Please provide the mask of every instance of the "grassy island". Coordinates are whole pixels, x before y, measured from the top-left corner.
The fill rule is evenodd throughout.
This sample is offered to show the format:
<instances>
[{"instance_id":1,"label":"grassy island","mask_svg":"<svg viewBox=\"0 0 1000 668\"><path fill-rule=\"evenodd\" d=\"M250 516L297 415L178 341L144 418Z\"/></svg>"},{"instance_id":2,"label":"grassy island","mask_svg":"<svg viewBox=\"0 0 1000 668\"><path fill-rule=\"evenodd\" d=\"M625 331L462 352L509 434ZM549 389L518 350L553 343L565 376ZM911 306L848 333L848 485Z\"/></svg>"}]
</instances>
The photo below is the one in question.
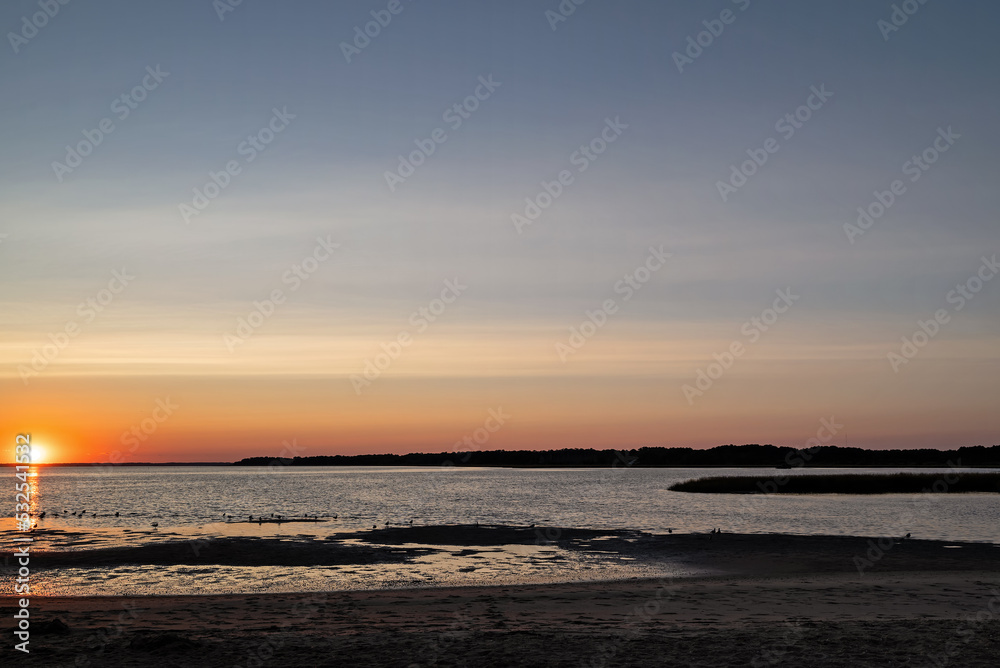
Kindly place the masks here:
<instances>
[{"instance_id":1,"label":"grassy island","mask_svg":"<svg viewBox=\"0 0 1000 668\"><path fill-rule=\"evenodd\" d=\"M706 477L676 483L668 489L674 491L700 493L769 493L792 494L875 494L898 493L968 493L975 492L1000 493L1000 473L951 473L844 474L824 475L787 475L781 472L771 476L728 476Z\"/></svg>"}]
</instances>

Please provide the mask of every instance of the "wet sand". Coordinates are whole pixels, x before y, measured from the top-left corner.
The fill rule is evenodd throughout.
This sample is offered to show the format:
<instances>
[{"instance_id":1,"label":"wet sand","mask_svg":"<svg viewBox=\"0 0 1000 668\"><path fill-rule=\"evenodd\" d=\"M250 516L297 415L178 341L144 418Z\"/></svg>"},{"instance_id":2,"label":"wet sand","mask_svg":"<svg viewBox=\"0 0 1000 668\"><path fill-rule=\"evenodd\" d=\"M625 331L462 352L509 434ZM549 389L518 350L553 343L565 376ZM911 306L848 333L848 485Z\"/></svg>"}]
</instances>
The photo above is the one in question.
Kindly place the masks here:
<instances>
[{"instance_id":1,"label":"wet sand","mask_svg":"<svg viewBox=\"0 0 1000 668\"><path fill-rule=\"evenodd\" d=\"M616 540L652 555L668 555L718 570L719 575L697 578L476 587L254 595L74 598L32 598L32 653L17 664L28 666L578 666L995 666L1000 652L1000 548L985 544L943 544L926 540L895 544L862 575L852 559L869 547L866 538L725 535L628 536L576 536L584 542L598 541L603 549ZM69 628L42 635L43 622L57 618ZM6 618L14 601L0 598ZM508 541L511 535L487 534Z\"/></svg>"},{"instance_id":2,"label":"wet sand","mask_svg":"<svg viewBox=\"0 0 1000 668\"><path fill-rule=\"evenodd\" d=\"M545 546L581 553L607 554L647 562L670 562L726 570L736 568L741 572L835 572L857 570L859 562L866 572L882 570L963 570L992 568L1000 558L1000 548L988 543L965 543L905 539L767 534L656 534L627 530L598 530L569 528L448 525L444 526L406 527L342 533L321 539L311 536L273 538L249 537L175 538L142 545L47 551L36 547L31 560L35 567L103 567L124 564L277 566L318 566L389 563L410 560L434 553L454 552L455 548L482 548L517 545ZM870 566L854 559L865 559Z\"/></svg>"}]
</instances>

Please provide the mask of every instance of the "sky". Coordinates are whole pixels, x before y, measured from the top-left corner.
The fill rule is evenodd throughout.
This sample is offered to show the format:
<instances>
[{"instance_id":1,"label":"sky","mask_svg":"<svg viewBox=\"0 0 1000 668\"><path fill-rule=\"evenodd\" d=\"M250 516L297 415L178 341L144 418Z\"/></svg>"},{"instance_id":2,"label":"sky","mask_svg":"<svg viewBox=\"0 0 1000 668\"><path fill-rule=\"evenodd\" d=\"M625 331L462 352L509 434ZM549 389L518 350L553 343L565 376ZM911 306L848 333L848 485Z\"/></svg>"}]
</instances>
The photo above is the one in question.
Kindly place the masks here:
<instances>
[{"instance_id":1,"label":"sky","mask_svg":"<svg viewBox=\"0 0 1000 668\"><path fill-rule=\"evenodd\" d=\"M999 268L997 83L999 7L987 0L871 2L572 0L270 2L109 0L99 2L3 2L0 53L0 433L29 433L50 462L230 461L254 455L313 455L484 449L707 447L730 443L949 448L1000 443Z\"/></svg>"}]
</instances>

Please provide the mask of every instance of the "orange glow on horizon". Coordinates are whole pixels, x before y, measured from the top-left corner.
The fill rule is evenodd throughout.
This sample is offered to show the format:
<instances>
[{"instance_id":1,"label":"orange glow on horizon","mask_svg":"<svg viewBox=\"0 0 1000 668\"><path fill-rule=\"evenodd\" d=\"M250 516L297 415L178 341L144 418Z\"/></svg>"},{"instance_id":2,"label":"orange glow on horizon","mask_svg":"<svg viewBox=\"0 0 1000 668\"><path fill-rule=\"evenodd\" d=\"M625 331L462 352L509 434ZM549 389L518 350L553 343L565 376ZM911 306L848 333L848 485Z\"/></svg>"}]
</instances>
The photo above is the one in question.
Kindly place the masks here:
<instances>
[{"instance_id":1,"label":"orange glow on horizon","mask_svg":"<svg viewBox=\"0 0 1000 668\"><path fill-rule=\"evenodd\" d=\"M501 408L513 417L479 449L636 448L646 446L706 448L729 443L767 443L800 447L815 434L821 418L834 418L846 427L835 444L872 448L958 447L964 445L994 445L1000 424L995 410L996 380L1000 365L995 350L976 359L953 358L945 341L904 374L890 374L879 348L851 350L796 343L777 334L749 352L703 394L689 403L681 389L723 344L716 340L694 343L692 339L658 339L648 330L644 336L595 339L564 364L553 355L553 338L514 339L513 348L482 361L485 341L433 345L429 338L356 394L349 374L360 372L365 353L352 353L345 372L301 371L308 363L318 366L312 347L301 350L299 363L263 373L257 356L271 349L267 338L254 339L257 353L242 352L249 362L243 373L182 368L171 373L99 373L95 367L62 374L54 368L7 395L0 430L9 434L28 433L43 448L35 463L229 462L252 456L280 456L286 442L297 442L300 456L448 451L483 424L489 410ZM535 350L535 364L509 365L511 359L529 359L523 348Z\"/></svg>"}]
</instances>

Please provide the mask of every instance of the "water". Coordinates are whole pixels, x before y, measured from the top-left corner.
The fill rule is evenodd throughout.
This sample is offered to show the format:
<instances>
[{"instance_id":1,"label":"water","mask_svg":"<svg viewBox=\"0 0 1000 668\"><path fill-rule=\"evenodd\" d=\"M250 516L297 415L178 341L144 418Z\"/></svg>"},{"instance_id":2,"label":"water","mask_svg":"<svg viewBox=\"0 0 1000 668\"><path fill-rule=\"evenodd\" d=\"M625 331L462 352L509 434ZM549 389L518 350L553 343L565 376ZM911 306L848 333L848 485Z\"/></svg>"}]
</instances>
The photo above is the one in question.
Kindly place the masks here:
<instances>
[{"instance_id":1,"label":"water","mask_svg":"<svg viewBox=\"0 0 1000 668\"><path fill-rule=\"evenodd\" d=\"M755 496L676 493L667 490L674 482L709 475L789 475L835 472L821 469L778 471L771 469L547 469L351 467L70 467L43 469L38 477L32 506L50 513L38 526L54 528L149 527L153 520L163 529L220 523L224 513L245 520L250 515L338 515L336 529L362 529L387 522L399 525L412 519L416 524L474 523L639 529L649 531L705 531L716 526L741 532L846 535L883 535L905 519L908 532L930 539L1000 542L1000 495L881 495ZM52 511L88 511L83 521L73 516L51 517ZM900 472L913 469L856 469L857 473ZM920 469L925 472L946 474L949 470Z\"/></svg>"},{"instance_id":2,"label":"water","mask_svg":"<svg viewBox=\"0 0 1000 668\"><path fill-rule=\"evenodd\" d=\"M135 545L208 536L250 536L314 542L339 533L413 521L414 525L482 523L524 526L641 530L652 532L704 532L717 526L728 532L882 536L912 533L915 538L1000 543L1000 495L747 495L687 494L667 490L674 482L709 475L795 475L825 472L821 469L778 471L771 469L544 469L351 467L74 467L42 469L32 480L32 512L49 511L38 523L36 550L84 550L116 545ZM191 582L198 582L197 591L222 592L451 584L651 575L666 569L564 552L545 546L506 546L459 560L450 551L406 564L332 568L159 566L125 565L114 568L42 570L36 578L39 593L192 593ZM248 516L319 516L325 520L317 524L248 524ZM5 537L10 538L13 521L9 515L2 520ZM856 469L860 473L909 471L905 469ZM61 513L87 510L83 519ZM919 470L944 474L952 470Z\"/></svg>"}]
</instances>

